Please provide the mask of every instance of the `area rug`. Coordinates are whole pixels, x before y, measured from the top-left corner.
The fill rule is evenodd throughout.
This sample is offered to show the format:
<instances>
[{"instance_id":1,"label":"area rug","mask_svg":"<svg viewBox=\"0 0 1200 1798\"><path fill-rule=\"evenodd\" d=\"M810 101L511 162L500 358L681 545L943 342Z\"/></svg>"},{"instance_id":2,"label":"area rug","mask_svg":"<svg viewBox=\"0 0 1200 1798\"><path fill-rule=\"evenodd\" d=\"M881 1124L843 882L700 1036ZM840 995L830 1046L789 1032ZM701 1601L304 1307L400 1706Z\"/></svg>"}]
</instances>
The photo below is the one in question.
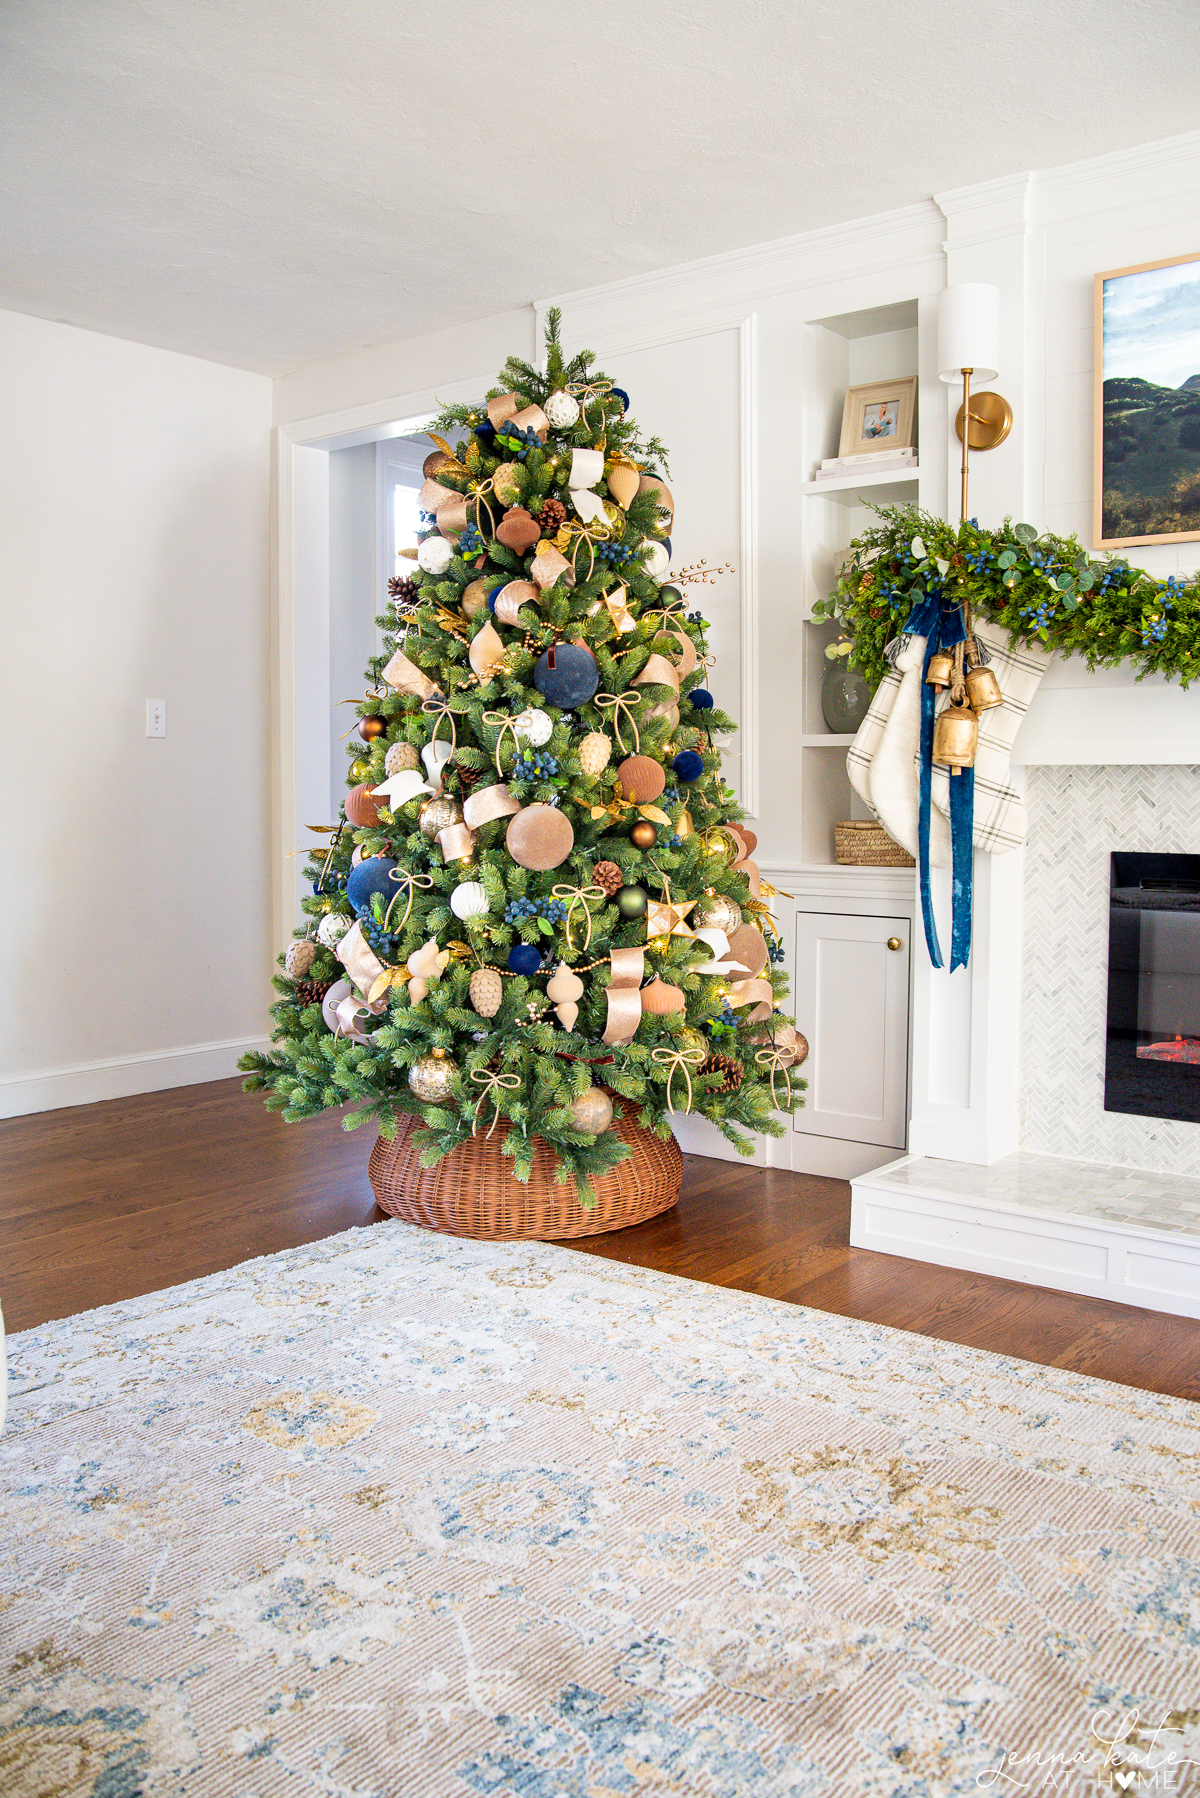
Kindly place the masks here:
<instances>
[{"instance_id":1,"label":"area rug","mask_svg":"<svg viewBox=\"0 0 1200 1798\"><path fill-rule=\"evenodd\" d=\"M276 1794L358 1798L777 1798L949 1798L962 1792L1192 1790L1200 1757L1200 1406L544 1246L467 1243L392 1224L360 1230L11 1338L10 1422L1 1440L0 1789L10 1798L270 1798Z\"/></svg>"}]
</instances>

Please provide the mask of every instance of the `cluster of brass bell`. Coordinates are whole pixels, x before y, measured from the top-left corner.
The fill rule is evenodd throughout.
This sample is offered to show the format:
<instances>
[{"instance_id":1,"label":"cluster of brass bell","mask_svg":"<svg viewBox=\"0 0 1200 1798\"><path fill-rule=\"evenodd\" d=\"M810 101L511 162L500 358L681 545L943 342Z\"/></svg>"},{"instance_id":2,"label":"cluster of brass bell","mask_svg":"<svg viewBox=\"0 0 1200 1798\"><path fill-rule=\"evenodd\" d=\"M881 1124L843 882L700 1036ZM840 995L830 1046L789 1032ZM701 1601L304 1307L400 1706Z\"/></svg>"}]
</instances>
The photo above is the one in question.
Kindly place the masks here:
<instances>
[{"instance_id":1,"label":"cluster of brass bell","mask_svg":"<svg viewBox=\"0 0 1200 1798\"><path fill-rule=\"evenodd\" d=\"M973 635L953 651L938 651L929 658L925 681L939 691L950 687L950 700L935 721L932 762L949 768L953 777L974 764L978 741L978 714L1004 703L1002 691L992 670L981 662Z\"/></svg>"}]
</instances>

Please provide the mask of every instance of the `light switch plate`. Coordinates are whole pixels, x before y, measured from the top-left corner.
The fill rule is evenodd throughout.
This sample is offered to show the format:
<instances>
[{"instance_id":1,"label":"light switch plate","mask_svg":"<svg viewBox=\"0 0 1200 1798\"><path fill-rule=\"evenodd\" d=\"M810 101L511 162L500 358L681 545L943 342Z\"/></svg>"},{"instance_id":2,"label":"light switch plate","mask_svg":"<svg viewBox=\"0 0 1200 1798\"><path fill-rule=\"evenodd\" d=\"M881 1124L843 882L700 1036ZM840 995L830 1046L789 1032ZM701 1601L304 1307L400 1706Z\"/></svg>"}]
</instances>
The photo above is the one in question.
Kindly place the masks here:
<instances>
[{"instance_id":1,"label":"light switch plate","mask_svg":"<svg viewBox=\"0 0 1200 1798\"><path fill-rule=\"evenodd\" d=\"M167 734L167 715L165 699L146 699L146 736L153 738L165 738Z\"/></svg>"}]
</instances>

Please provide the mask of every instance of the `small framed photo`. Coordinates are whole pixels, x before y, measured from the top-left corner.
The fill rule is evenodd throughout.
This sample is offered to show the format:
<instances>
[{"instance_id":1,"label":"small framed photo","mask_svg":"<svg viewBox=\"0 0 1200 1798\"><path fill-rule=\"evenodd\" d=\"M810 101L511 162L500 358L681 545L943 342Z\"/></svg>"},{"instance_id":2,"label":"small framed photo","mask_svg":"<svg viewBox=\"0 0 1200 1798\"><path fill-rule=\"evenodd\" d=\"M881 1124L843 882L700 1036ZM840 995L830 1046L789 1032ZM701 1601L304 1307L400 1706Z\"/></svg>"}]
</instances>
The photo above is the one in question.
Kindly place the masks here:
<instances>
[{"instance_id":1,"label":"small framed photo","mask_svg":"<svg viewBox=\"0 0 1200 1798\"><path fill-rule=\"evenodd\" d=\"M1106 548L1200 540L1200 252L1095 275L1094 546Z\"/></svg>"},{"instance_id":2,"label":"small framed photo","mask_svg":"<svg viewBox=\"0 0 1200 1798\"><path fill-rule=\"evenodd\" d=\"M914 418L918 379L914 376L851 387L846 390L838 457L876 453L892 453L914 447Z\"/></svg>"}]
</instances>

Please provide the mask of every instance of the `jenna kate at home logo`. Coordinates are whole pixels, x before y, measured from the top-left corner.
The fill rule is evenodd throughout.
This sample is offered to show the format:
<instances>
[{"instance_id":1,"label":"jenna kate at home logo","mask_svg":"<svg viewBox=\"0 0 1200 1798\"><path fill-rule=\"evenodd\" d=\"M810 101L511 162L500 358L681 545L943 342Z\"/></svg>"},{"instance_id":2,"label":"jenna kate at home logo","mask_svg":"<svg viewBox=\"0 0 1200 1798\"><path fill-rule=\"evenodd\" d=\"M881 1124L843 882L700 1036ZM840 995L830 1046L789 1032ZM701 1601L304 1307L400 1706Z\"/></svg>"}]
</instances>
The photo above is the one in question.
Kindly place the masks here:
<instances>
[{"instance_id":1,"label":"jenna kate at home logo","mask_svg":"<svg viewBox=\"0 0 1200 1798\"><path fill-rule=\"evenodd\" d=\"M975 1777L978 1788L999 1792L1046 1793L1081 1793L1085 1791L1170 1794L1200 1793L1199 1762L1190 1751L1200 1748L1200 1709L1167 1711L1157 1723L1142 1715L1136 1707L1120 1713L1100 1709L1090 1719L1088 1742L1076 1749L1033 1748L1008 1750Z\"/></svg>"}]
</instances>

